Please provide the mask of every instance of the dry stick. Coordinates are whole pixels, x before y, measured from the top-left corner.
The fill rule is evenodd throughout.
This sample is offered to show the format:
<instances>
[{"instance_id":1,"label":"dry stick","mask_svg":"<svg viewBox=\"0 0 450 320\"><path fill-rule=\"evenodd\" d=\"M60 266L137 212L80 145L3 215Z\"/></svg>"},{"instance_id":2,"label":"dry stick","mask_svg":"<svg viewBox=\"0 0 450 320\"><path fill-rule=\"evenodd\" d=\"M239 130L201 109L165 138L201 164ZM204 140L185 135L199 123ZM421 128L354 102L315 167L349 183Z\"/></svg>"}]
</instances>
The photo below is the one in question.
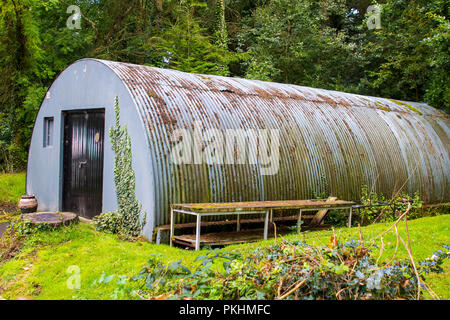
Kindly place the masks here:
<instances>
[{"instance_id":1,"label":"dry stick","mask_svg":"<svg viewBox=\"0 0 450 320\"><path fill-rule=\"evenodd\" d=\"M363 235L362 237L361 227L359 223L358 224L358 228L360 240L361 245L363 250L365 249Z\"/></svg>"},{"instance_id":2,"label":"dry stick","mask_svg":"<svg viewBox=\"0 0 450 320\"><path fill-rule=\"evenodd\" d=\"M410 179L412 175L413 174L410 174L403 184L398 190L392 197L390 201L391 204L398 195L404 187L406 184ZM383 209L380 214L372 223L373 224L385 213L386 209ZM413 173L417 170L418 166L418 162L412 172Z\"/></svg>"},{"instance_id":3,"label":"dry stick","mask_svg":"<svg viewBox=\"0 0 450 320\"><path fill-rule=\"evenodd\" d=\"M379 218L383 216L386 211L386 208L383 208L380 213L377 217L372 223L373 224L375 224L377 222ZM392 199L391 202L392 204Z\"/></svg>"},{"instance_id":4,"label":"dry stick","mask_svg":"<svg viewBox=\"0 0 450 320\"><path fill-rule=\"evenodd\" d=\"M317 235L313 234L308 234L310 235L320 242L322 245L322 246L326 246L327 245L323 242L322 241Z\"/></svg>"},{"instance_id":5,"label":"dry stick","mask_svg":"<svg viewBox=\"0 0 450 320\"><path fill-rule=\"evenodd\" d=\"M277 297L280 297L281 293L281 289L283 284L284 278L286 276L282 276L284 277L281 277L277 292Z\"/></svg>"},{"instance_id":6,"label":"dry stick","mask_svg":"<svg viewBox=\"0 0 450 320\"><path fill-rule=\"evenodd\" d=\"M398 247L399 241L399 233L397 228L397 224L398 224L404 216L405 218L407 214L411 208L411 203L408 202L408 207L406 211L399 217L393 225L380 235L379 235L371 240L373 246L375 242L375 241L379 236L380 238L382 243L382 247L380 250L379 256L376 262L377 264L381 257L384 250L384 247L383 236L393 228L395 228L396 235L397 239L396 248L393 256L389 262L382 267L378 268L378 270L379 270L390 264L395 258L397 254Z\"/></svg>"},{"instance_id":7,"label":"dry stick","mask_svg":"<svg viewBox=\"0 0 450 320\"><path fill-rule=\"evenodd\" d=\"M307 278L305 278L292 289L281 296L279 299L282 300L284 299L291 294L301 287L307 280Z\"/></svg>"},{"instance_id":8,"label":"dry stick","mask_svg":"<svg viewBox=\"0 0 450 320\"><path fill-rule=\"evenodd\" d=\"M407 216L405 216L405 225L408 243L408 247L407 249L411 259L411 261L413 265L416 276L418 280L418 300L420 296L420 290L421 288L420 283L423 283L426 289L430 294L432 297L433 295L432 290L427 290L430 289L428 285L426 285L424 281L420 279L414 260L412 256L411 242L410 239L408 226L407 221ZM436 294L435 299L436 297L439 301L440 300L438 296ZM402 241L403 242L402 238L400 236L400 238Z\"/></svg>"},{"instance_id":9,"label":"dry stick","mask_svg":"<svg viewBox=\"0 0 450 320\"><path fill-rule=\"evenodd\" d=\"M375 186L378 179L380 175L380 173L379 171L371 187L369 195L370 194L372 194L374 187Z\"/></svg>"},{"instance_id":10,"label":"dry stick","mask_svg":"<svg viewBox=\"0 0 450 320\"><path fill-rule=\"evenodd\" d=\"M345 288L341 288L336 294L337 295L335 295L338 300L341 300L340 297L341 292L349 288L343 287Z\"/></svg>"},{"instance_id":11,"label":"dry stick","mask_svg":"<svg viewBox=\"0 0 450 320\"><path fill-rule=\"evenodd\" d=\"M408 235L409 246L406 244L399 234L397 227L398 223L405 217L405 224L407 228L407 215L411 208L411 204L412 203L408 202L408 207L406 211L399 217L393 225L384 232L371 240L373 244L376 238L382 237L394 227L396 232L397 237L403 244L410 258L411 263L413 267L418 283L418 290L417 299L421 298L420 297L420 292L421 288L420 284L422 283L431 296L439 300L439 298L424 281L421 280L416 267L412 254L410 245L410 241L408 228L406 229L407 237ZM391 263L393 259L396 255L398 246L397 246L395 251L394 256L389 263Z\"/></svg>"},{"instance_id":12,"label":"dry stick","mask_svg":"<svg viewBox=\"0 0 450 320\"><path fill-rule=\"evenodd\" d=\"M379 171L372 185L371 186L369 194L369 198L372 193L374 189L374 185L375 186L378 179L380 175L380 173ZM372 199L370 197L369 200L370 204L372 203ZM378 218L375 220L376 221Z\"/></svg>"},{"instance_id":13,"label":"dry stick","mask_svg":"<svg viewBox=\"0 0 450 320\"><path fill-rule=\"evenodd\" d=\"M341 263L344 263L344 261L341 256L337 250L334 250L334 246L331 250L335 251L335 255L336 253ZM333 242L334 240L337 244L337 238L335 234L335 230L333 226L332 228L333 236L332 234Z\"/></svg>"},{"instance_id":14,"label":"dry stick","mask_svg":"<svg viewBox=\"0 0 450 320\"><path fill-rule=\"evenodd\" d=\"M386 234L395 226L407 215L411 208L411 204L412 203L408 202L408 207L406 211L401 215L400 216L395 222L392 226L385 231L379 235L371 239L372 242L374 242L374 240L385 235Z\"/></svg>"},{"instance_id":15,"label":"dry stick","mask_svg":"<svg viewBox=\"0 0 450 320\"><path fill-rule=\"evenodd\" d=\"M407 245L404 241L401 236L399 237L409 255L410 259L411 262L413 266L414 272L416 276L418 284L418 288L417 299L418 301L420 299L421 285L420 285L422 281L421 280L416 268L412 254L409 249Z\"/></svg>"},{"instance_id":16,"label":"dry stick","mask_svg":"<svg viewBox=\"0 0 450 320\"><path fill-rule=\"evenodd\" d=\"M439 296L423 281L421 281L423 285L424 285L426 289L434 299L439 300L441 300Z\"/></svg>"},{"instance_id":17,"label":"dry stick","mask_svg":"<svg viewBox=\"0 0 450 320\"><path fill-rule=\"evenodd\" d=\"M376 261L377 265L378 263L378 262L381 257L384 250L384 244L383 237L380 238L381 243L381 247L380 251L379 256Z\"/></svg>"},{"instance_id":18,"label":"dry stick","mask_svg":"<svg viewBox=\"0 0 450 320\"><path fill-rule=\"evenodd\" d=\"M405 181L404 183L393 196L394 197L392 197L390 202L392 202L398 195L409 180L411 178L412 174L410 175L408 175L408 177ZM419 163L417 163L413 171L411 172L413 173L417 170L418 166Z\"/></svg>"},{"instance_id":19,"label":"dry stick","mask_svg":"<svg viewBox=\"0 0 450 320\"><path fill-rule=\"evenodd\" d=\"M290 289L298 283L298 281L301 281L299 280L296 282L295 282L288 286L285 290L285 292L289 291ZM281 289L280 287L280 291L277 297L278 297L278 300L281 296ZM287 278L287 274L284 278L283 276L283 280L286 276Z\"/></svg>"},{"instance_id":20,"label":"dry stick","mask_svg":"<svg viewBox=\"0 0 450 320\"><path fill-rule=\"evenodd\" d=\"M385 266L389 266L396 257L398 250L400 239L399 232L397 228L397 226L395 226L396 236L396 246L394 254L391 259L386 265L385 263Z\"/></svg>"},{"instance_id":21,"label":"dry stick","mask_svg":"<svg viewBox=\"0 0 450 320\"><path fill-rule=\"evenodd\" d=\"M412 252L410 240L408 225L407 220L407 216L405 216L405 229L407 236L408 243L408 247L410 251L411 252Z\"/></svg>"},{"instance_id":22,"label":"dry stick","mask_svg":"<svg viewBox=\"0 0 450 320\"><path fill-rule=\"evenodd\" d=\"M352 268L352 269L348 275L347 279L348 277L348 280L353 273L359 261L358 260L357 258L356 260Z\"/></svg>"},{"instance_id":23,"label":"dry stick","mask_svg":"<svg viewBox=\"0 0 450 320\"><path fill-rule=\"evenodd\" d=\"M275 244L277 244L277 232L276 225L273 221L272 223L274 227L274 236Z\"/></svg>"}]
</instances>

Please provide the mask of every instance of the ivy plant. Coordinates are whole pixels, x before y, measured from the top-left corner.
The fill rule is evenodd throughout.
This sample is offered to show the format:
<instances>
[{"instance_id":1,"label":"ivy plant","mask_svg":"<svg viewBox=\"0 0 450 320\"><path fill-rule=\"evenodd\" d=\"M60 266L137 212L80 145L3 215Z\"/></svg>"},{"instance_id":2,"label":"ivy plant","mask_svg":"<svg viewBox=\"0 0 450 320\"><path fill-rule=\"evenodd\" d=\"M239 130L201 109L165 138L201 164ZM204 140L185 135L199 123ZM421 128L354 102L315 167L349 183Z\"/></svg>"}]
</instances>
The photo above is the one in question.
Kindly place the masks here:
<instances>
[{"instance_id":1,"label":"ivy plant","mask_svg":"<svg viewBox=\"0 0 450 320\"><path fill-rule=\"evenodd\" d=\"M94 218L98 230L107 231L121 235L125 237L134 237L139 236L145 223L145 212L142 219L140 218L141 214L141 205L135 195L135 175L132 164L131 140L128 134L126 125L121 126L120 121L120 111L118 97L116 96L114 105L115 117L115 127L111 127L109 131L109 135L115 156L114 163L114 179L117 197L118 209L113 212L105 212Z\"/></svg>"}]
</instances>

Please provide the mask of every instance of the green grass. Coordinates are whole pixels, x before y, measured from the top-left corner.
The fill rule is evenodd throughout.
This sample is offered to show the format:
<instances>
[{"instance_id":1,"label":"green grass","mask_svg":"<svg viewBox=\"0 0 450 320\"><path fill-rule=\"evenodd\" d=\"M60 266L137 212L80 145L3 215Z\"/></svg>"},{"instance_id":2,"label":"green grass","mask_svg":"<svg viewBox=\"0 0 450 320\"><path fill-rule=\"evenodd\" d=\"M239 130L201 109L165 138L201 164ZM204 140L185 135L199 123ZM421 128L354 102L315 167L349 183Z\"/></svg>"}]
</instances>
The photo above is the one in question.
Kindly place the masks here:
<instances>
[{"instance_id":1,"label":"green grass","mask_svg":"<svg viewBox=\"0 0 450 320\"><path fill-rule=\"evenodd\" d=\"M25 173L16 173L12 174L0 174L0 204L5 202L10 203L17 203L22 195L25 193Z\"/></svg>"},{"instance_id":2,"label":"green grass","mask_svg":"<svg viewBox=\"0 0 450 320\"><path fill-rule=\"evenodd\" d=\"M145 263L151 253L160 253L164 261L169 262L180 260L187 266L192 266L196 257L205 254L205 249L198 252L143 242L128 242L119 240L115 235L98 232L90 225L78 224L55 231L42 231L27 237L21 253L12 260L5 263L0 262L0 294L6 298L16 298L22 296L31 296L37 299L71 299L75 298L98 299L110 299L115 287L114 281L108 284L91 286L92 282L100 277L102 273L131 276L137 273ZM409 221L409 227L412 248L416 261L425 259L444 244L450 244L450 234L449 230L450 216L444 215ZM0 202L17 202L25 191L25 173L0 175ZM445 272L437 275L430 275L427 280L430 285L437 294L446 299L450 299L450 261L444 264ZM299 235L288 235L283 239L304 240L310 244L317 245L327 244L333 231L306 232ZM79 266L81 271L81 290L68 290L66 283L69 276L66 269L72 265ZM249 253L255 248L272 244L273 240L230 246L224 250L237 250L244 254ZM369 240L387 229L391 224L387 223L374 225L362 228L364 239ZM391 232L384 237L385 250L381 260L388 261L393 254L395 249L395 234ZM334 230L339 240L359 239L358 228L341 228ZM401 258L408 258L407 252L400 246L397 256ZM405 239L405 231L403 223L399 231ZM378 239L377 244L381 245Z\"/></svg>"},{"instance_id":3,"label":"green grass","mask_svg":"<svg viewBox=\"0 0 450 320\"><path fill-rule=\"evenodd\" d=\"M0 266L0 295L10 300L22 296L31 296L36 299L110 299L115 287L115 281L100 285L92 285L93 281L99 278L102 273L131 276L137 273L145 263L151 253L159 253L164 261L169 262L180 260L188 267L193 265L195 257L206 254L206 250L194 251L143 242L128 242L119 240L115 235L98 232L92 226L81 223L55 231L42 231L27 237L21 253L13 259ZM449 215L443 215L409 221L409 230L414 257L416 261L423 260L445 244L450 244ZM450 299L450 264L447 260L444 265L445 273L437 275L430 275L426 281L441 298ZM332 233L331 229L326 231L308 232L298 235L288 235L282 239L301 240L317 245L327 244ZM81 290L71 290L67 288L66 281L70 275L65 272L70 265L77 265L81 271ZM250 252L257 247L267 246L275 242L273 240L230 246L223 250L236 250L245 254ZM363 237L367 241L386 230L391 224L387 223L374 225L362 228ZM395 234L391 232L384 237L385 250L381 259L387 262L393 254L395 247ZM334 230L339 240L359 239L358 228L341 228ZM407 253L401 246L398 253L398 258L407 258ZM403 238L406 238L404 223L399 229Z\"/></svg>"}]
</instances>

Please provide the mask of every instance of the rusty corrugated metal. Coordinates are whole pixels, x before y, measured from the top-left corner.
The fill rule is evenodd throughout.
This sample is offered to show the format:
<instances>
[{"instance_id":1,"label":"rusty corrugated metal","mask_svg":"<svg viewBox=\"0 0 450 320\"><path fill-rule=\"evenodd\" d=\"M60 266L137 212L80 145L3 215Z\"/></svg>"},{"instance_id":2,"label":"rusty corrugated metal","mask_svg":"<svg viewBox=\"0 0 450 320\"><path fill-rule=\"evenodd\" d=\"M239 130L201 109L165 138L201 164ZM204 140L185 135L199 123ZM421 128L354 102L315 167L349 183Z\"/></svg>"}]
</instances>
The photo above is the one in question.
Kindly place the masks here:
<instances>
[{"instance_id":1,"label":"rusty corrugated metal","mask_svg":"<svg viewBox=\"0 0 450 320\"><path fill-rule=\"evenodd\" d=\"M370 185L374 191L390 196L403 185L408 193L419 192L428 203L449 201L449 121L447 115L424 104L410 103L285 84L281 84L236 78L191 74L178 71L100 60L114 70L127 86L146 125L153 159L155 210L155 226L169 223L169 204L174 203L219 202L307 199L323 191L326 184L331 193L341 199L358 200L362 185ZM171 148L170 133L177 128L192 128L195 121L201 121L205 129L280 129L280 165L278 175L262 176L258 165L173 165L169 157Z\"/></svg>"}]
</instances>

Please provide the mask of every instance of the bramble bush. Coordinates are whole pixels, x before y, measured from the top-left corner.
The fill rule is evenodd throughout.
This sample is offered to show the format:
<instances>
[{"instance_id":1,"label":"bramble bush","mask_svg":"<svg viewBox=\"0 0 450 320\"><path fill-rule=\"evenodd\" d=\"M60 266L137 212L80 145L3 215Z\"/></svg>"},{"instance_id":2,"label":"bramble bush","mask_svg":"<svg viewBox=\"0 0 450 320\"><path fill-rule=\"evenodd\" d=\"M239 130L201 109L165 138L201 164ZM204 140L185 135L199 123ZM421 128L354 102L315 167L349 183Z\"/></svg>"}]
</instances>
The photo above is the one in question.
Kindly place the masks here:
<instances>
[{"instance_id":1,"label":"bramble bush","mask_svg":"<svg viewBox=\"0 0 450 320\"><path fill-rule=\"evenodd\" d=\"M380 265L371 257L369 248L354 240L343 244L338 244L335 237L328 246L315 247L299 241L285 241L266 248L258 248L245 257L235 252L221 252L216 249L197 259L198 265L194 268L190 269L182 265L177 261L167 264L160 261L158 255L152 255L147 264L132 280L139 281L141 286L139 296L150 299L303 299L417 299L418 283L413 266L408 259ZM417 265L418 273L423 281L425 275L431 272L441 272L444 259L449 257L449 246L444 246L446 250L437 250L431 257ZM218 262L222 262L221 268Z\"/></svg>"}]
</instances>

